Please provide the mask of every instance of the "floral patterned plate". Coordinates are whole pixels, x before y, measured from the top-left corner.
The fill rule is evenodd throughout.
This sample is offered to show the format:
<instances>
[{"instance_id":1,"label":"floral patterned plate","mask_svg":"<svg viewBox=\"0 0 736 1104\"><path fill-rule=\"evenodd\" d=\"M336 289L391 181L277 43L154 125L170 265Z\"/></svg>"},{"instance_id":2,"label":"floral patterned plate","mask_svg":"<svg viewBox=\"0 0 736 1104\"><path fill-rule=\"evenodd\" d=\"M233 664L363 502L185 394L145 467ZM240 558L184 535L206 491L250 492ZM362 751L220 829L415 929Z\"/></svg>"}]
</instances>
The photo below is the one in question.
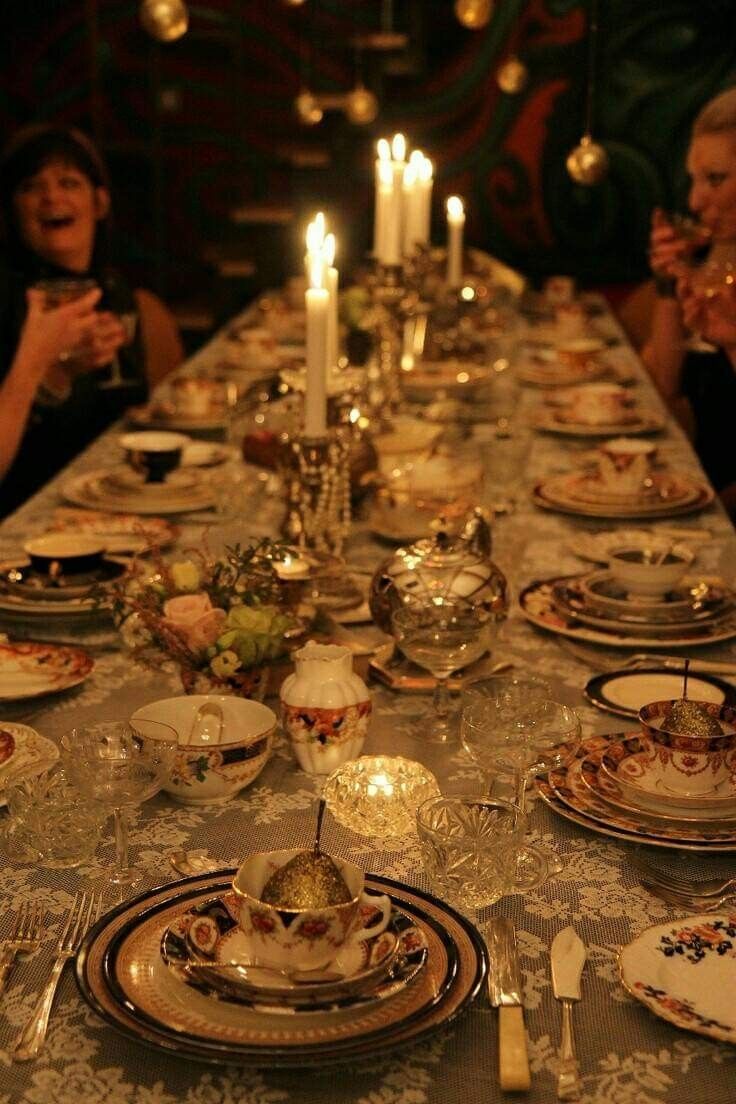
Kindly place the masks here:
<instances>
[{"instance_id":1,"label":"floral patterned plate","mask_svg":"<svg viewBox=\"0 0 736 1104\"><path fill-rule=\"evenodd\" d=\"M661 431L664 425L664 418L652 409L636 408L631 411L631 420L618 423L603 423L595 424L570 421L566 421L560 411L552 408L543 408L535 412L533 419L534 426L541 431L570 436L603 437L644 434Z\"/></svg>"},{"instance_id":2,"label":"floral patterned plate","mask_svg":"<svg viewBox=\"0 0 736 1104\"><path fill-rule=\"evenodd\" d=\"M118 514L69 508L59 508L55 513L49 529L54 532L72 532L81 534L99 536L103 539L108 553L136 552L142 553L153 548L163 548L173 543L178 535L178 530L163 518L152 516L143 517L136 514Z\"/></svg>"},{"instance_id":3,"label":"floral patterned plate","mask_svg":"<svg viewBox=\"0 0 736 1104\"><path fill-rule=\"evenodd\" d=\"M63 691L79 684L88 677L95 664L86 651L76 647L27 642L29 643L0 643L0 701L17 701Z\"/></svg>"},{"instance_id":4,"label":"floral patterned plate","mask_svg":"<svg viewBox=\"0 0 736 1104\"><path fill-rule=\"evenodd\" d=\"M110 469L103 469L76 476L61 487L65 498L74 504L100 511L126 512L150 515L183 513L212 507L214 500L214 492L205 478L192 486L181 487L146 484L139 486L110 485L109 478Z\"/></svg>"},{"instance_id":5,"label":"floral patterned plate","mask_svg":"<svg viewBox=\"0 0 736 1104\"><path fill-rule=\"evenodd\" d=\"M58 746L27 725L0 720L0 745L5 753L12 742L13 751L0 765L0 806L7 802L3 790L16 783L34 777L50 769L58 759L60 754Z\"/></svg>"},{"instance_id":6,"label":"floral patterned plate","mask_svg":"<svg viewBox=\"0 0 736 1104\"><path fill-rule=\"evenodd\" d=\"M714 622L698 623L686 631L678 630L669 635L650 636L643 625L640 634L595 628L581 623L576 617L562 613L555 604L553 597L553 587L559 583L569 583L579 576L563 576L551 579L535 581L523 589L519 596L519 603L524 616L532 623L543 629L577 640L623 648L667 648L705 645L732 639L736 634L736 615Z\"/></svg>"},{"instance_id":7,"label":"floral patterned plate","mask_svg":"<svg viewBox=\"0 0 736 1104\"><path fill-rule=\"evenodd\" d=\"M223 964L252 959L248 938L238 925L239 899L233 894L224 894L191 907L168 927L162 938L161 953L164 961L178 978L194 989L212 997L253 1008L272 1006L278 1012L319 1012L359 1006L393 996L412 980L427 962L427 947L425 937L408 916L394 907L388 929L370 940L346 945L327 968L345 974L344 979L296 983L269 970L223 968Z\"/></svg>"},{"instance_id":8,"label":"floral patterned plate","mask_svg":"<svg viewBox=\"0 0 736 1104\"><path fill-rule=\"evenodd\" d=\"M621 981L626 990L658 1016L683 1029L736 1045L736 911L689 916L677 921L670 921L647 929L619 952L618 962Z\"/></svg>"},{"instance_id":9,"label":"floral patterned plate","mask_svg":"<svg viewBox=\"0 0 736 1104\"><path fill-rule=\"evenodd\" d=\"M551 477L538 483L533 490L533 502L539 507L576 516L631 519L654 517L674 517L702 510L713 501L714 493L706 484L698 482L683 474L661 487L662 493L649 496L613 499L608 500L603 496L597 497L587 489L591 478L583 473L568 473Z\"/></svg>"},{"instance_id":10,"label":"floral patterned plate","mask_svg":"<svg viewBox=\"0 0 736 1104\"><path fill-rule=\"evenodd\" d=\"M101 919L85 939L76 964L78 984L84 998L107 1023L133 1041L173 1054L223 1065L237 1064L259 1068L291 1068L318 1067L382 1056L399 1046L416 1042L451 1023L474 1000L483 985L488 959L482 940L472 925L454 910L436 898L397 882L371 875L366 876L366 889L389 894L396 909L407 916L421 931L427 943L427 962L412 984L406 985L391 999L332 1012L275 1014L211 999L175 979L161 957L160 946L163 931L187 908L228 892L235 871L222 871L163 886L127 901Z\"/></svg>"}]
</instances>

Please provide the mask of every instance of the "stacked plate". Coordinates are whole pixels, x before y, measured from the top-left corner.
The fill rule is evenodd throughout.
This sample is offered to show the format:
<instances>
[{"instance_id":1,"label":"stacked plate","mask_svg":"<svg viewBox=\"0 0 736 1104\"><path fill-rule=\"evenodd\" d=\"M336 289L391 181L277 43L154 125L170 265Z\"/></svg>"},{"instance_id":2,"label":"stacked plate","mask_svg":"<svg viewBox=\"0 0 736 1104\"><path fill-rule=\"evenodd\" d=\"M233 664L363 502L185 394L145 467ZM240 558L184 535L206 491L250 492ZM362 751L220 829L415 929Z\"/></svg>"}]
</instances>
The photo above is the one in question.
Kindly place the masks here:
<instances>
[{"instance_id":1,"label":"stacked plate","mask_svg":"<svg viewBox=\"0 0 736 1104\"><path fill-rule=\"evenodd\" d=\"M172 544L178 533L176 528L162 518L151 516L144 518L134 514L115 514L68 508L60 508L56 512L49 531L56 532L71 532L79 535L99 537L108 554L129 553L142 553L154 548L162 548Z\"/></svg>"},{"instance_id":2,"label":"stacked plate","mask_svg":"<svg viewBox=\"0 0 736 1104\"><path fill-rule=\"evenodd\" d=\"M568 406L545 406L536 411L533 418L533 423L536 428L545 432L569 436L602 437L625 435L629 436L661 431L664 425L664 418L654 410L636 405L631 405L617 421L585 422Z\"/></svg>"},{"instance_id":3,"label":"stacked plate","mask_svg":"<svg viewBox=\"0 0 736 1104\"><path fill-rule=\"evenodd\" d=\"M618 518L671 517L700 510L712 502L714 494L710 487L687 473L666 470L655 472L639 491L626 494L609 490L596 473L581 471L554 476L537 484L533 493L534 503L540 507L575 515Z\"/></svg>"},{"instance_id":4,"label":"stacked plate","mask_svg":"<svg viewBox=\"0 0 736 1104\"><path fill-rule=\"evenodd\" d=\"M533 583L522 591L519 599L522 611L532 623L557 633L589 642L634 647L667 647L708 644L729 639L736 635L736 593L729 588L701 582L684 582L659 598L645 601L626 592L614 579L611 572L605 570L581 575L564 576Z\"/></svg>"},{"instance_id":5,"label":"stacked plate","mask_svg":"<svg viewBox=\"0 0 736 1104\"><path fill-rule=\"evenodd\" d=\"M478 994L487 968L483 943L472 925L443 902L406 886L372 875L366 879L367 889L389 894L393 907L389 929L366 945L364 955L353 951L321 980L285 977L269 970L223 965L248 954L247 938L237 926L237 901L231 896L229 872L217 872L146 893L105 916L89 934L77 959L77 978L82 994L99 1015L124 1035L156 1048L213 1063L250 1065L262 1068L305 1067L356 1061L423 1038L452 1021Z\"/></svg>"},{"instance_id":6,"label":"stacked plate","mask_svg":"<svg viewBox=\"0 0 736 1104\"><path fill-rule=\"evenodd\" d=\"M541 387L556 387L569 386L599 379L608 373L608 366L592 356L588 359L566 361L560 357L556 349L542 348L530 349L516 366L516 375L520 383Z\"/></svg>"},{"instance_id":7,"label":"stacked plate","mask_svg":"<svg viewBox=\"0 0 736 1104\"><path fill-rule=\"evenodd\" d=\"M110 607L105 592L124 575L129 566L127 560L106 555L95 568L87 572L64 576L55 581L44 573L34 569L26 556L0 562L0 611L43 622L71 617L76 620L81 617L96 619L108 619Z\"/></svg>"},{"instance_id":8,"label":"stacked plate","mask_svg":"<svg viewBox=\"0 0 736 1104\"><path fill-rule=\"evenodd\" d=\"M63 493L67 500L77 505L98 510L118 511L145 514L173 514L208 508L213 505L214 497L207 472L196 468L180 468L173 472L161 483L146 483L141 475L125 465L85 473L73 479L64 486Z\"/></svg>"},{"instance_id":9,"label":"stacked plate","mask_svg":"<svg viewBox=\"0 0 736 1104\"><path fill-rule=\"evenodd\" d=\"M650 845L688 850L719 851L736 851L736 779L731 777L706 795L689 797L667 790L657 758L652 757L647 745L637 733L624 732L606 736L594 736L583 742L575 760L569 767L550 772L547 779L538 781L539 792L545 802L562 816L593 831L623 839L644 842Z\"/></svg>"}]
</instances>

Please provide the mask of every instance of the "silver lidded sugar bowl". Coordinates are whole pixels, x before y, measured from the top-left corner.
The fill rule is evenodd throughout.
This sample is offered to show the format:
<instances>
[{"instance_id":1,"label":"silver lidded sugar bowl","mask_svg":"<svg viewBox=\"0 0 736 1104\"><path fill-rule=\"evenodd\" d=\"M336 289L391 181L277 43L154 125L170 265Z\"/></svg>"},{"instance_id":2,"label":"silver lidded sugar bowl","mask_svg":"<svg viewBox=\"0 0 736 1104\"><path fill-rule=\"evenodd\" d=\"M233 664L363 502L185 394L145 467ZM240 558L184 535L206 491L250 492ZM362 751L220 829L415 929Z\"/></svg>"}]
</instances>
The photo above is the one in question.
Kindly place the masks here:
<instances>
[{"instance_id":1,"label":"silver lidded sugar bowl","mask_svg":"<svg viewBox=\"0 0 736 1104\"><path fill-rule=\"evenodd\" d=\"M505 618L508 608L507 580L491 558L491 536L490 527L481 510L476 507L465 521L460 531L454 534L439 518L433 535L397 549L379 566L372 579L369 596L370 609L375 622L384 632L391 633L391 613L403 603L414 601L428 601L440 597L462 598L474 605L482 605L500 621Z\"/></svg>"}]
</instances>

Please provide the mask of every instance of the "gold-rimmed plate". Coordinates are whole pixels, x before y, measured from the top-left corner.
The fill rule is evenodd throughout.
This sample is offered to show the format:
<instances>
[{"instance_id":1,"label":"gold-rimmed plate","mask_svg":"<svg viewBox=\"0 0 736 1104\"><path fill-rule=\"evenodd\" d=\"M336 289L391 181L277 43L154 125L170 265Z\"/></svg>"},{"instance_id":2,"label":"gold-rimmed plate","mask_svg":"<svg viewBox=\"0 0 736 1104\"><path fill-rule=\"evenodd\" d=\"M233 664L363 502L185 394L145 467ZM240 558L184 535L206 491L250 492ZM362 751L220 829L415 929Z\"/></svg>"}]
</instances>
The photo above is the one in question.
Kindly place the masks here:
<instances>
[{"instance_id":1,"label":"gold-rimmed plate","mask_svg":"<svg viewBox=\"0 0 736 1104\"><path fill-rule=\"evenodd\" d=\"M601 423L595 424L565 420L559 408L548 408L544 407L535 412L533 416L533 424L535 428L544 432L566 436L597 437L607 437L627 435L638 435L659 432L664 428L664 418L655 411L636 407L631 412L631 420L614 423Z\"/></svg>"}]
</instances>

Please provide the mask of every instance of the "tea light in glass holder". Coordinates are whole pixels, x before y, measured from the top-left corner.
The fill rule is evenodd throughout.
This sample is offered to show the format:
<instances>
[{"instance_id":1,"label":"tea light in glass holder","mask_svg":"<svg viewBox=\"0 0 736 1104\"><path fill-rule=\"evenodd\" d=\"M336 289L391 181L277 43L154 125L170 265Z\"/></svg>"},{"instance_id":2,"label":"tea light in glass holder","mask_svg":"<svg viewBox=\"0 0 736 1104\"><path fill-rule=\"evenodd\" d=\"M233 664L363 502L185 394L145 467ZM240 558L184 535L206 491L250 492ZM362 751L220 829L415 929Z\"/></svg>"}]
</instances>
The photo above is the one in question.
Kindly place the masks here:
<instances>
[{"instance_id":1,"label":"tea light in glass holder","mask_svg":"<svg viewBox=\"0 0 736 1104\"><path fill-rule=\"evenodd\" d=\"M416 833L415 815L417 807L425 800L440 793L438 782L432 773L420 763L400 757L362 756L341 766L330 775L323 790L323 796L332 814L339 823L361 836L396 838Z\"/></svg>"},{"instance_id":2,"label":"tea light in glass holder","mask_svg":"<svg viewBox=\"0 0 736 1104\"><path fill-rule=\"evenodd\" d=\"M273 561L273 567L280 580L285 581L306 579L310 573L310 564L295 551L294 553L285 553L283 559Z\"/></svg>"}]
</instances>

